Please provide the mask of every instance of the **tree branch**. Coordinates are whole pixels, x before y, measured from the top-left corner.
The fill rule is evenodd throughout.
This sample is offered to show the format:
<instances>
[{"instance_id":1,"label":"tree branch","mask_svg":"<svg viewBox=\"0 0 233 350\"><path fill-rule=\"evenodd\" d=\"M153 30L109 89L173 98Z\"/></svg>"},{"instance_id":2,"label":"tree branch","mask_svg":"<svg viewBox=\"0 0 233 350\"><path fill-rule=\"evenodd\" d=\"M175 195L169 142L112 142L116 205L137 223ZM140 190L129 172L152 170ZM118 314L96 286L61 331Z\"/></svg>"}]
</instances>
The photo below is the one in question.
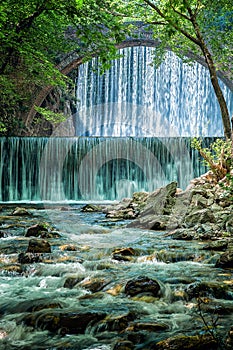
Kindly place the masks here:
<instances>
[{"instance_id":1,"label":"tree branch","mask_svg":"<svg viewBox=\"0 0 233 350\"><path fill-rule=\"evenodd\" d=\"M170 25L175 29L182 34L191 41L200 47L200 41L190 34L185 30L181 28L164 14L159 8L158 6L157 6L149 0L144 0L144 2L160 15L164 20L165 18L166 23ZM190 22L190 19L189 20Z\"/></svg>"},{"instance_id":2,"label":"tree branch","mask_svg":"<svg viewBox=\"0 0 233 350\"><path fill-rule=\"evenodd\" d=\"M176 13L183 18L189 21L190 21L190 18L186 15L175 9L175 8L172 4L170 0L170 5L174 12Z\"/></svg>"}]
</instances>

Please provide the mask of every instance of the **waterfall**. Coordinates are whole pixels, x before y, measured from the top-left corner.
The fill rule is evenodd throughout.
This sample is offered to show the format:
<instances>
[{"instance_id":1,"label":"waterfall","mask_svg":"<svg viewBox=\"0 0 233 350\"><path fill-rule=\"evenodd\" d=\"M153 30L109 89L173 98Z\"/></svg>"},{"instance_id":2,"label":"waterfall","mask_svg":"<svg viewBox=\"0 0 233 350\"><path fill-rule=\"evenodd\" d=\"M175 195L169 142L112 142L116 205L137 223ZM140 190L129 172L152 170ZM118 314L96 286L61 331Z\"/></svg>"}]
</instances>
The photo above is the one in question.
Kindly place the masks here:
<instances>
[{"instance_id":1,"label":"waterfall","mask_svg":"<svg viewBox=\"0 0 233 350\"><path fill-rule=\"evenodd\" d=\"M101 76L97 57L80 67L77 82L78 111L75 120L76 136L100 136L169 137L178 136L182 137L199 136L205 137L222 136L223 132L220 109L212 87L207 69L198 63L185 63L172 52L167 52L165 61L157 69L153 63L155 49L148 47L135 47L120 50L121 58L114 61L110 69ZM233 94L220 80L220 84L226 99L230 112L233 113Z\"/></svg>"},{"instance_id":2,"label":"waterfall","mask_svg":"<svg viewBox=\"0 0 233 350\"><path fill-rule=\"evenodd\" d=\"M212 138L223 134L219 108L212 88L207 70L199 64L195 63L191 65L183 62L171 52L167 53L166 59L157 70L153 64L154 54L153 49L146 47L139 47L120 50L121 58L114 61L112 67L102 75L99 73L98 59L94 58L91 62L83 64L80 68L77 83L78 112L72 119L75 123L76 137L54 137L56 133L49 138L0 138L0 163L0 201L54 201L113 200L132 196L133 192L142 191L152 191L172 181L177 181L179 187L185 189L191 179L198 176L206 171L197 154L190 146L190 136L204 136L207 147ZM233 111L233 102L232 93L220 82L230 110Z\"/></svg>"},{"instance_id":3,"label":"waterfall","mask_svg":"<svg viewBox=\"0 0 233 350\"><path fill-rule=\"evenodd\" d=\"M121 199L129 196L138 191L152 191L172 181L177 181L180 187L185 188L191 179L207 171L199 159L198 153L190 147L190 138L156 138L144 137L140 138L132 137L81 137L67 138L63 137L51 138L23 137L25 138L0 138L0 153L1 157L0 178L1 182L0 195L0 202L33 201L51 201L55 202L91 200L96 201ZM207 145L213 140L209 138L205 140Z\"/></svg>"}]
</instances>

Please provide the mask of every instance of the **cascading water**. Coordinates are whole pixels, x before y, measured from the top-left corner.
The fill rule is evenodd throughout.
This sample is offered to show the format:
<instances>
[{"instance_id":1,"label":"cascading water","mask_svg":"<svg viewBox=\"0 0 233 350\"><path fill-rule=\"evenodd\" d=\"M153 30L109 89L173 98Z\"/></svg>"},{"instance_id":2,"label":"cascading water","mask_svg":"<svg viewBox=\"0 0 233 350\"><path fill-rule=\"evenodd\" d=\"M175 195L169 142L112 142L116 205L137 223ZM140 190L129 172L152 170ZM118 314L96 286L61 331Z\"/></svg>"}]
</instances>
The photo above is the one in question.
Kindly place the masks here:
<instances>
[{"instance_id":1,"label":"cascading water","mask_svg":"<svg viewBox=\"0 0 233 350\"><path fill-rule=\"evenodd\" d=\"M207 69L198 63L189 64L184 62L171 52L167 53L165 60L157 70L153 64L155 50L148 47L136 47L119 50L122 57L114 61L111 68L101 76L99 68L98 57L80 67L77 86L78 112L76 118L76 136L136 136L169 137L178 136L182 137L199 136L206 137L223 135L223 131L220 110L211 83ZM229 110L233 112L233 96L231 91L220 81L221 86L227 102Z\"/></svg>"},{"instance_id":2,"label":"cascading water","mask_svg":"<svg viewBox=\"0 0 233 350\"><path fill-rule=\"evenodd\" d=\"M0 145L1 163L0 174L1 182L0 201L57 201L62 202L68 200L74 201L85 200L112 200L132 196L133 192L142 191L151 191L168 183L176 180L180 187L185 188L193 177L198 176L206 170L204 166L200 161L197 152L190 147L190 138L115 138L111 137L103 138L98 137L52 138L38 138L0 138ZM211 138L205 140L210 142Z\"/></svg>"},{"instance_id":3,"label":"cascading water","mask_svg":"<svg viewBox=\"0 0 233 350\"><path fill-rule=\"evenodd\" d=\"M74 118L77 137L23 138L1 138L0 143L1 164L0 169L1 188L0 193L0 201L47 201L112 200L132 196L133 192L142 191L151 191L172 181L177 181L179 186L184 189L192 178L207 170L199 161L198 155L190 146L190 137L195 135L205 137L207 146L213 136L222 136L222 124L219 108L206 69L199 64L188 65L184 63L172 53L168 51L166 61L156 70L153 64L153 49L145 47L121 49L121 58L113 62L112 68L102 76L98 70L98 58L80 67L77 82L78 111ZM233 110L233 99L231 91L221 84L230 110Z\"/></svg>"}]
</instances>

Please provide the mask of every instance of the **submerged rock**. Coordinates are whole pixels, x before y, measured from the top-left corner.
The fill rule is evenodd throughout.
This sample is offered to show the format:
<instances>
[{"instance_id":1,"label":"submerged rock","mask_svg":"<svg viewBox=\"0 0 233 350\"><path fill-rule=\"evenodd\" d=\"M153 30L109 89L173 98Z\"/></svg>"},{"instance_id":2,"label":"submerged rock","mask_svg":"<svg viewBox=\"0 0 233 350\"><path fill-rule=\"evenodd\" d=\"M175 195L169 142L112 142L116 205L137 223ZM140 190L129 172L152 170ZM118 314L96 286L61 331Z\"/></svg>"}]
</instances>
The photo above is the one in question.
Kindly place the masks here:
<instances>
[{"instance_id":1,"label":"submerged rock","mask_svg":"<svg viewBox=\"0 0 233 350\"><path fill-rule=\"evenodd\" d=\"M114 249L113 253L112 254L112 258L116 260L119 260L128 261L132 260L132 257L138 255L134 248L128 247L130 248L118 248Z\"/></svg>"},{"instance_id":2,"label":"submerged rock","mask_svg":"<svg viewBox=\"0 0 233 350\"><path fill-rule=\"evenodd\" d=\"M75 285L83 280L83 277L79 277L79 276L77 277L69 277L65 280L64 285L63 287L66 288L72 289Z\"/></svg>"},{"instance_id":3,"label":"submerged rock","mask_svg":"<svg viewBox=\"0 0 233 350\"><path fill-rule=\"evenodd\" d=\"M23 321L26 325L34 328L38 328L62 335L69 334L84 334L89 324L93 325L105 318L106 314L102 312L76 312L78 311L70 312L63 312L56 311L52 312L42 312L32 313L24 317Z\"/></svg>"},{"instance_id":4,"label":"submerged rock","mask_svg":"<svg viewBox=\"0 0 233 350\"><path fill-rule=\"evenodd\" d=\"M193 298L206 297L213 297L217 299L227 299L229 296L228 289L229 289L227 285L226 284L222 284L219 282L208 282L202 281L204 282L195 282L191 284L185 288L186 297L189 301Z\"/></svg>"},{"instance_id":5,"label":"submerged rock","mask_svg":"<svg viewBox=\"0 0 233 350\"><path fill-rule=\"evenodd\" d=\"M131 341L127 340L120 340L122 341L118 341L114 346L113 350L132 350L134 349L134 345Z\"/></svg>"},{"instance_id":6,"label":"submerged rock","mask_svg":"<svg viewBox=\"0 0 233 350\"><path fill-rule=\"evenodd\" d=\"M216 350L218 349L218 345L216 341L212 336L208 335L199 335L191 336L179 335L174 337L168 338L159 342L150 348L152 350L208 350Z\"/></svg>"},{"instance_id":7,"label":"submerged rock","mask_svg":"<svg viewBox=\"0 0 233 350\"><path fill-rule=\"evenodd\" d=\"M149 322L137 322L130 327L132 327L134 331L143 331L154 332L158 332L170 329L168 325L163 323Z\"/></svg>"},{"instance_id":8,"label":"submerged rock","mask_svg":"<svg viewBox=\"0 0 233 350\"><path fill-rule=\"evenodd\" d=\"M107 285L111 282L110 281L103 278L99 278L95 277L97 278L87 279L86 279L80 282L79 285L82 288L89 290L93 293L100 291Z\"/></svg>"},{"instance_id":9,"label":"submerged rock","mask_svg":"<svg viewBox=\"0 0 233 350\"><path fill-rule=\"evenodd\" d=\"M228 250L222 254L216 263L215 267L220 268L233 268L233 250Z\"/></svg>"},{"instance_id":10,"label":"submerged rock","mask_svg":"<svg viewBox=\"0 0 233 350\"><path fill-rule=\"evenodd\" d=\"M133 296L144 293L149 294L156 297L159 296L160 288L160 287L159 283L155 280L148 277L140 276L135 279L128 281L125 287L125 293L130 296Z\"/></svg>"},{"instance_id":11,"label":"submerged rock","mask_svg":"<svg viewBox=\"0 0 233 350\"><path fill-rule=\"evenodd\" d=\"M25 236L28 237L32 236L36 237L40 237L42 236L44 232L48 232L48 230L45 225L41 224L36 224L32 226L27 229Z\"/></svg>"},{"instance_id":12,"label":"submerged rock","mask_svg":"<svg viewBox=\"0 0 233 350\"><path fill-rule=\"evenodd\" d=\"M0 231L0 238L5 238L9 235L5 232L3 231Z\"/></svg>"},{"instance_id":13,"label":"submerged rock","mask_svg":"<svg viewBox=\"0 0 233 350\"><path fill-rule=\"evenodd\" d=\"M128 312L128 313L120 315L114 316L108 316L99 324L98 328L98 332L101 331L115 331L120 332L124 331L128 327L130 322L134 320L136 318L136 314L132 312Z\"/></svg>"},{"instance_id":14,"label":"submerged rock","mask_svg":"<svg viewBox=\"0 0 233 350\"><path fill-rule=\"evenodd\" d=\"M18 262L21 264L29 264L41 262L43 261L42 256L41 254L25 253L20 253L18 256Z\"/></svg>"},{"instance_id":15,"label":"submerged rock","mask_svg":"<svg viewBox=\"0 0 233 350\"><path fill-rule=\"evenodd\" d=\"M29 242L27 250L27 253L51 253L51 247L48 241L41 239L31 239Z\"/></svg>"},{"instance_id":16,"label":"submerged rock","mask_svg":"<svg viewBox=\"0 0 233 350\"><path fill-rule=\"evenodd\" d=\"M32 215L31 212L24 208L18 207L14 209L12 213L13 216L30 216Z\"/></svg>"},{"instance_id":17,"label":"submerged rock","mask_svg":"<svg viewBox=\"0 0 233 350\"><path fill-rule=\"evenodd\" d=\"M84 206L81 210L81 212L98 212L102 211L102 207L100 206L99 206L92 204L88 204Z\"/></svg>"},{"instance_id":18,"label":"submerged rock","mask_svg":"<svg viewBox=\"0 0 233 350\"><path fill-rule=\"evenodd\" d=\"M203 250L208 250L219 251L226 250L228 246L229 242L229 240L216 240L218 241L214 241L209 243L203 247Z\"/></svg>"}]
</instances>

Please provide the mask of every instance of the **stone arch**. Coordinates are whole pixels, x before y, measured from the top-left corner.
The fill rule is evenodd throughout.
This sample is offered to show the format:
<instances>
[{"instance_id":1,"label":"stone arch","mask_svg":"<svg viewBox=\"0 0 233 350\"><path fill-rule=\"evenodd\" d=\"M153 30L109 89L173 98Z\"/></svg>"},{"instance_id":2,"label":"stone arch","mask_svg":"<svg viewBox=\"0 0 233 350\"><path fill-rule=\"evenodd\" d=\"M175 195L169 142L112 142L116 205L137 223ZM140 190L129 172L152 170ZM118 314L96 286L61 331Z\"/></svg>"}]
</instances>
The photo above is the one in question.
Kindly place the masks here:
<instances>
[{"instance_id":1,"label":"stone arch","mask_svg":"<svg viewBox=\"0 0 233 350\"><path fill-rule=\"evenodd\" d=\"M152 38L152 33L145 30L141 30L138 35L137 31L137 38L132 37L128 38L124 41L116 45L117 49L122 49L122 48L143 46L152 47L157 47L159 44L159 39ZM62 60L57 67L64 75L68 75L74 70L78 68L83 62L83 57L75 51L66 55ZM30 130L30 125L32 121L36 114L34 106L41 106L47 95L53 90L53 86L48 86L37 93L34 101L32 106L27 115L24 121L26 128ZM218 70L218 76L229 89L233 92L233 81L231 80L229 71L224 71ZM194 54L190 51L186 56L207 68L207 65L203 57ZM92 57L95 57L94 53Z\"/></svg>"}]
</instances>

